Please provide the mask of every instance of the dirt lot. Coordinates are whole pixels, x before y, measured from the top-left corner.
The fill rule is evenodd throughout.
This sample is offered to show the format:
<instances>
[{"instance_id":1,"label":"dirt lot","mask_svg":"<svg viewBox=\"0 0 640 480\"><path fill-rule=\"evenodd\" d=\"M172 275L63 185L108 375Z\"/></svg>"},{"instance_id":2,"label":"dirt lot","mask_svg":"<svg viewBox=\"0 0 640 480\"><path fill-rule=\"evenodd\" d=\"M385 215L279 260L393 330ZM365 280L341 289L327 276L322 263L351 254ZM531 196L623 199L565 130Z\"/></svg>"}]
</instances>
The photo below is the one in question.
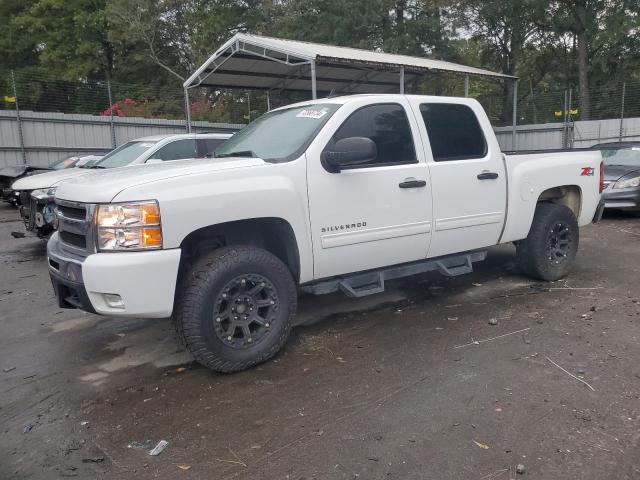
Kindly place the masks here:
<instances>
[{"instance_id":1,"label":"dirt lot","mask_svg":"<svg viewBox=\"0 0 640 480\"><path fill-rule=\"evenodd\" d=\"M173 335L170 320L116 320L57 308L46 271L44 242L33 239L13 239L9 232L22 230L15 211L2 205L0 218L0 479L98 478L103 479L388 479L639 479L640 471L640 219L609 215L602 223L583 230L581 248L574 272L567 280L546 285L530 281L514 270L512 247L495 248L474 274L451 279L429 274L394 283L385 295L355 301L338 296L301 299L300 322L283 353L272 361L250 371L228 376L212 374L192 363ZM159 457L148 456L148 447L163 439L171 443ZM524 475L514 473L517 463L525 466Z\"/></svg>"}]
</instances>

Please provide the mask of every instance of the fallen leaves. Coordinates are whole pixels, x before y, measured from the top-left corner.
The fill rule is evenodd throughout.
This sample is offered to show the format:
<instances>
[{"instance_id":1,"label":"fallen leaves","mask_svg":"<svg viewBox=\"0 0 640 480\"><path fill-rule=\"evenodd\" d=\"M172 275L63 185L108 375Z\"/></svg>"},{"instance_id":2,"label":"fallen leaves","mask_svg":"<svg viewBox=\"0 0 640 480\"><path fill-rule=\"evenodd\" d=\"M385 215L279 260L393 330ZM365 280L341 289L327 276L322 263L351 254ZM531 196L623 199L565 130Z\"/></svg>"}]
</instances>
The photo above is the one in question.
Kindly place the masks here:
<instances>
[{"instance_id":1,"label":"fallen leaves","mask_svg":"<svg viewBox=\"0 0 640 480\"><path fill-rule=\"evenodd\" d=\"M473 443L479 448L485 450L487 450L491 447L489 445L479 442L475 440L473 440Z\"/></svg>"}]
</instances>

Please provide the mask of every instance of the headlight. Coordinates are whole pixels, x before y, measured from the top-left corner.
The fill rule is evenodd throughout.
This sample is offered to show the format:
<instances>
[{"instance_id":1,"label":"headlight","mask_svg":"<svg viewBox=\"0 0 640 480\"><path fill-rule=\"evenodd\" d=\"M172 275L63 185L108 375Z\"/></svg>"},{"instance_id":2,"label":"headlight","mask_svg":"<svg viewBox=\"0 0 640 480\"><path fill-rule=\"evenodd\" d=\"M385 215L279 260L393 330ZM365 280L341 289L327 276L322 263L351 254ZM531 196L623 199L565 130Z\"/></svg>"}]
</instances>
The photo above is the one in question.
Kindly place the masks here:
<instances>
[{"instance_id":1,"label":"headlight","mask_svg":"<svg viewBox=\"0 0 640 480\"><path fill-rule=\"evenodd\" d=\"M99 205L96 217L98 236L98 250L111 251L157 249L162 248L162 235L159 205L156 201L146 201L117 204L107 204Z\"/></svg>"},{"instance_id":2,"label":"headlight","mask_svg":"<svg viewBox=\"0 0 640 480\"><path fill-rule=\"evenodd\" d=\"M32 191L31 196L40 201L49 200L54 201L55 194L57 187L52 187L47 189L40 189Z\"/></svg>"},{"instance_id":3,"label":"headlight","mask_svg":"<svg viewBox=\"0 0 640 480\"><path fill-rule=\"evenodd\" d=\"M617 189L632 188L640 186L640 177L635 177L629 179L621 180L617 181L612 188Z\"/></svg>"}]
</instances>

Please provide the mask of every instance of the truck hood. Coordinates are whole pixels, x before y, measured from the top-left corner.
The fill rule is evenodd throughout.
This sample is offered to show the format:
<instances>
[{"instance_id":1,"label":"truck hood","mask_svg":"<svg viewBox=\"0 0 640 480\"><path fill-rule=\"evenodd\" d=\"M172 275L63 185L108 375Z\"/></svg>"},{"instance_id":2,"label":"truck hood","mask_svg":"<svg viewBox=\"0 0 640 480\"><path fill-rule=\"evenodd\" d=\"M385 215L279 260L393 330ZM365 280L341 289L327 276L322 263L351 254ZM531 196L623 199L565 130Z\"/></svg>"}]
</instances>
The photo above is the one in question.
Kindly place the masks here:
<instances>
[{"instance_id":1,"label":"truck hood","mask_svg":"<svg viewBox=\"0 0 640 480\"><path fill-rule=\"evenodd\" d=\"M206 174L218 171L264 165L264 160L257 158L233 158L218 159L199 159L172 161L156 164L146 164L106 170L94 170L88 174L63 183L56 191L56 197L65 200L89 203L104 203L112 201L116 195L124 190L135 186L192 175Z\"/></svg>"},{"instance_id":2,"label":"truck hood","mask_svg":"<svg viewBox=\"0 0 640 480\"><path fill-rule=\"evenodd\" d=\"M607 166L605 164L605 180L609 182L614 182L627 175L635 172L640 175L640 165L634 166L611 165Z\"/></svg>"},{"instance_id":3,"label":"truck hood","mask_svg":"<svg viewBox=\"0 0 640 480\"><path fill-rule=\"evenodd\" d=\"M80 176L84 176L93 171L94 170L75 168L68 168L70 169L56 170L36 175L28 176L15 181L12 186L12 190L27 190L46 189L57 185L61 182Z\"/></svg>"}]
</instances>

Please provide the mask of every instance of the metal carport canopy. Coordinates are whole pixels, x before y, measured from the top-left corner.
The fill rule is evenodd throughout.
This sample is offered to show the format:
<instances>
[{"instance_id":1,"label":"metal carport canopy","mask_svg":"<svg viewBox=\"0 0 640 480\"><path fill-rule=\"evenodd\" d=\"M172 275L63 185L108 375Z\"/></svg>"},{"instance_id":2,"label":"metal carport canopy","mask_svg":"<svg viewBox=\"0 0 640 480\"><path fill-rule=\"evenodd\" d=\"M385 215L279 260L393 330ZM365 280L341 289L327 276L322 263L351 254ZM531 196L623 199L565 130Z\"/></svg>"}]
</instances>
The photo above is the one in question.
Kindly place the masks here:
<instances>
[{"instance_id":1,"label":"metal carport canopy","mask_svg":"<svg viewBox=\"0 0 640 480\"><path fill-rule=\"evenodd\" d=\"M191 124L188 94L188 89L200 86L216 88L243 88L255 90L287 90L310 91L313 99L318 98L318 93L404 93L406 83L417 82L427 71L450 72L464 76L464 95L468 96L470 76L482 77L514 82L512 122L512 149L516 150L517 94L517 77L444 61L344 47L267 37L239 32L224 44L184 82L187 130L191 132Z\"/></svg>"},{"instance_id":2,"label":"metal carport canopy","mask_svg":"<svg viewBox=\"0 0 640 480\"><path fill-rule=\"evenodd\" d=\"M313 43L274 38L242 33L238 33L223 45L190 77L184 83L185 89L200 86L219 88L240 88L270 90L275 89L310 91L316 96L316 92L387 93L403 92L405 84L417 80L427 71L452 72L466 77L475 76L506 80L516 80L512 76L444 61Z\"/></svg>"}]
</instances>

